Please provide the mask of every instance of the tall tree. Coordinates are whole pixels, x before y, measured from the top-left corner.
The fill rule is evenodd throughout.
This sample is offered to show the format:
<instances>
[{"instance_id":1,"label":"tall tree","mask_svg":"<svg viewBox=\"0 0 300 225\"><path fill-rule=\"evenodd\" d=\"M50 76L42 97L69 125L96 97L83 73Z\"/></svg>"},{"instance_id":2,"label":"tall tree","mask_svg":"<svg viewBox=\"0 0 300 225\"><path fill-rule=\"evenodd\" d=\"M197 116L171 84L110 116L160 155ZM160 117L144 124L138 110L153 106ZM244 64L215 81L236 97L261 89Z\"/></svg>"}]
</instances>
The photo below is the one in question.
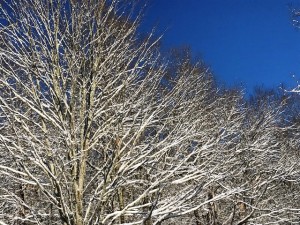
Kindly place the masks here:
<instances>
[{"instance_id":1,"label":"tall tree","mask_svg":"<svg viewBox=\"0 0 300 225\"><path fill-rule=\"evenodd\" d=\"M166 73L165 66L151 35L142 41L136 33L139 18L134 18L128 10L127 2L84 0L79 1L63 0L42 1L38 0L1 1L1 15L4 22L1 27L0 70L0 105L1 121L0 146L1 150L0 177L0 219L2 223L29 224L57 224L72 225L95 224L160 224L173 218L185 215L217 199L224 198L238 190L229 189L206 200L205 186L219 179L217 158L219 154L213 149L215 134L219 131L214 107L222 106L221 99L208 100L215 89L210 88L211 80L207 79L207 71L187 60L183 60L177 68L172 87L163 83Z\"/></svg>"},{"instance_id":2,"label":"tall tree","mask_svg":"<svg viewBox=\"0 0 300 225\"><path fill-rule=\"evenodd\" d=\"M52 0L48 1L32 0L1 1L0 50L0 224L61 224L65 225L128 224L160 225L167 224L239 224L297 223L299 212L299 165L297 158L299 128L288 123L282 123L282 105L270 104L268 98L262 98L253 105L246 105L239 91L218 89L208 68L201 63L194 62L188 50L177 50L167 58L161 57L157 42L152 34L143 38L137 33L139 18L130 1L104 0Z\"/></svg>"}]
</instances>

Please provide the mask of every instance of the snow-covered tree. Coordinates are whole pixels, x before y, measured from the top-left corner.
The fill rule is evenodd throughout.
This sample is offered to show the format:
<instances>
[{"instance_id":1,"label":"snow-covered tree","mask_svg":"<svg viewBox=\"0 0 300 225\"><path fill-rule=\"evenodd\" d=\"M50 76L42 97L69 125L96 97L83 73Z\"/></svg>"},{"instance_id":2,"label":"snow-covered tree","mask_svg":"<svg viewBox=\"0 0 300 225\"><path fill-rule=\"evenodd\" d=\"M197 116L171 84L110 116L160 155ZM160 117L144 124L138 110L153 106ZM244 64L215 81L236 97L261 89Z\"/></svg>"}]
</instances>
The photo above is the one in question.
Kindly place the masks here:
<instances>
[{"instance_id":1,"label":"snow-covered tree","mask_svg":"<svg viewBox=\"0 0 300 225\"><path fill-rule=\"evenodd\" d=\"M0 84L1 131L0 136L1 159L0 168L0 222L12 224L63 224L68 225L99 224L160 224L174 218L185 215L217 199L223 199L239 189L225 189L219 194L207 199L205 191L211 183L223 179L224 174L218 171L218 158L221 154L215 150L215 135L219 133L217 105L223 107L220 98L209 100L214 91L210 86L212 81L207 78L208 71L185 60L178 68L173 81L165 82L166 70L152 36L142 39L136 34L139 18L134 18L135 12L128 13L128 6L118 1L70 0L59 1L21 0L19 1L1 1L1 13ZM235 110L233 105L228 110Z\"/></svg>"},{"instance_id":2,"label":"snow-covered tree","mask_svg":"<svg viewBox=\"0 0 300 225\"><path fill-rule=\"evenodd\" d=\"M118 224L142 224L146 225L175 224L262 224L288 222L296 223L296 217L299 213L297 196L299 177L296 151L298 145L289 138L298 134L291 128L280 126L280 109L269 107L252 108L245 105L239 91L218 89L209 70L200 63L194 63L187 51L180 51L168 58L160 55L158 41L151 34L146 37L139 35L137 31L140 18L132 6L135 1L99 0L28 0L10 1L0 1L0 159L0 224L61 224L65 225ZM285 198L283 194L287 190L290 194ZM294 148L293 154L288 150Z\"/></svg>"}]
</instances>

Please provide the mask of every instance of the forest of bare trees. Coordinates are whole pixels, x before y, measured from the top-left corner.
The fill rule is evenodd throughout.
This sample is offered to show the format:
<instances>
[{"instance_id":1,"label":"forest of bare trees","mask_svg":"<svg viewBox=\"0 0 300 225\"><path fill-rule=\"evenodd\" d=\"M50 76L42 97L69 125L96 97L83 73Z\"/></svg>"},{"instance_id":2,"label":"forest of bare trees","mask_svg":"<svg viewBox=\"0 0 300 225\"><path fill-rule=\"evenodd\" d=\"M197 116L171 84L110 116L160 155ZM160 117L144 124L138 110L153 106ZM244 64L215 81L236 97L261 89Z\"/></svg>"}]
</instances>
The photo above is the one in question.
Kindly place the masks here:
<instances>
[{"instance_id":1,"label":"forest of bare trees","mask_svg":"<svg viewBox=\"0 0 300 225\"><path fill-rule=\"evenodd\" d=\"M218 87L210 70L201 62L194 61L188 49L173 50L168 54L161 54L160 39L153 34L141 35L138 30L141 17L133 5L134 1L100 0L26 0L13 1L2 0L0 4L0 211L0 225L105 225L111 224L176 225L223 225L278 224L283 225L300 224L300 134L299 95L286 92L257 90L250 100L245 100L242 91Z\"/></svg>"}]
</instances>

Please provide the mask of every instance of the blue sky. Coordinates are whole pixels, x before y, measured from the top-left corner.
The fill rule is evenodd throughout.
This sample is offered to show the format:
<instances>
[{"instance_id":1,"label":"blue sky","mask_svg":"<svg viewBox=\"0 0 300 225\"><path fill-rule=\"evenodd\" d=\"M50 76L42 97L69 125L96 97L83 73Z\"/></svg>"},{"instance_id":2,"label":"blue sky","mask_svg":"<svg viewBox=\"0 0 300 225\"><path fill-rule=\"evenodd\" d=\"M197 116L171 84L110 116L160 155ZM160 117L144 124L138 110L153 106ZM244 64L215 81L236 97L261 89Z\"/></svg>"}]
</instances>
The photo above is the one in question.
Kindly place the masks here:
<instances>
[{"instance_id":1,"label":"blue sky","mask_svg":"<svg viewBox=\"0 0 300 225\"><path fill-rule=\"evenodd\" d=\"M142 25L142 29L149 30L156 25L158 34L163 34L163 47L167 48L186 45L190 46L194 55L198 57L200 56L212 70L220 83L224 82L229 86L236 85L244 87L246 93L250 93L254 86L259 85L270 87L278 88L282 82L291 86L296 86L296 81L300 76L300 31L292 26L291 13L289 9L290 3L294 6L299 6L300 0L180 0L149 0L149 2ZM296 78L291 78L294 74Z\"/></svg>"}]
</instances>

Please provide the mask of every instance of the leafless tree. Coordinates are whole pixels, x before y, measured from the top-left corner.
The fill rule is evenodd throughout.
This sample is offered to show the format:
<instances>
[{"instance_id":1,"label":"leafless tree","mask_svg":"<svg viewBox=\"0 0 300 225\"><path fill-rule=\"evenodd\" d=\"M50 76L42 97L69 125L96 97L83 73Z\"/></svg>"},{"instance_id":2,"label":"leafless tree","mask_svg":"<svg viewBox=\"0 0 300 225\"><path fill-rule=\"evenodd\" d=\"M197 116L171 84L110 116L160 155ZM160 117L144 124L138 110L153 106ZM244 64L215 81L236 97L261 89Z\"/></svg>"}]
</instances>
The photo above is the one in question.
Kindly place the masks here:
<instances>
[{"instance_id":1,"label":"leafless tree","mask_svg":"<svg viewBox=\"0 0 300 225\"><path fill-rule=\"evenodd\" d=\"M243 102L241 92L220 90L216 86L209 70L200 63L194 63L189 54L183 50L174 61L161 57L157 43L152 34L144 38L138 35L137 30L140 18L131 6L134 2L111 0L52 0L48 1L32 0L14 1L1 1L0 60L0 224L58 224L69 225L114 224L142 224L146 225L175 224L261 224L287 222L295 223L298 212L297 185L299 181L297 158L287 150L292 146L296 150L297 144L284 137L287 128L278 127L277 118L280 110L267 108L260 111L248 109ZM286 190L291 191L285 201L283 194ZM283 184L288 184L287 189L281 188Z\"/></svg>"},{"instance_id":2,"label":"leafless tree","mask_svg":"<svg viewBox=\"0 0 300 225\"><path fill-rule=\"evenodd\" d=\"M240 111L244 111L241 126L232 133L236 137L228 141L224 142L223 154L231 155L230 160L226 163L222 169L227 172L226 176L222 182L217 183L212 186L212 195L219 192L219 189L226 185L228 188L240 188L242 191L233 195L228 198L213 202L208 211L205 217L203 217L199 224L299 224L299 194L300 169L298 160L299 154L296 149L299 149L299 128L292 125L287 125L281 121L287 116L283 115L284 109L282 105L272 102L268 96L264 96L254 101L256 105L240 107Z\"/></svg>"},{"instance_id":3,"label":"leafless tree","mask_svg":"<svg viewBox=\"0 0 300 225\"><path fill-rule=\"evenodd\" d=\"M20 0L20 1L1 1L1 14L3 22L0 32L1 38L0 58L1 62L0 77L1 92L0 101L1 124L0 143L1 150L0 179L0 215L1 223L18 224L160 224L176 217L183 216L217 199L225 198L239 189L227 189L207 200L204 189L224 176L217 171L218 165L214 145L214 135L218 130L216 113L212 113L219 100L207 100L212 92L209 88L211 82L207 77L208 72L186 61L178 69L178 75L174 75L172 87L164 83L165 67L151 35L142 41L136 33L139 19L128 13L127 5L114 1L68 1L56 1Z\"/></svg>"}]
</instances>

